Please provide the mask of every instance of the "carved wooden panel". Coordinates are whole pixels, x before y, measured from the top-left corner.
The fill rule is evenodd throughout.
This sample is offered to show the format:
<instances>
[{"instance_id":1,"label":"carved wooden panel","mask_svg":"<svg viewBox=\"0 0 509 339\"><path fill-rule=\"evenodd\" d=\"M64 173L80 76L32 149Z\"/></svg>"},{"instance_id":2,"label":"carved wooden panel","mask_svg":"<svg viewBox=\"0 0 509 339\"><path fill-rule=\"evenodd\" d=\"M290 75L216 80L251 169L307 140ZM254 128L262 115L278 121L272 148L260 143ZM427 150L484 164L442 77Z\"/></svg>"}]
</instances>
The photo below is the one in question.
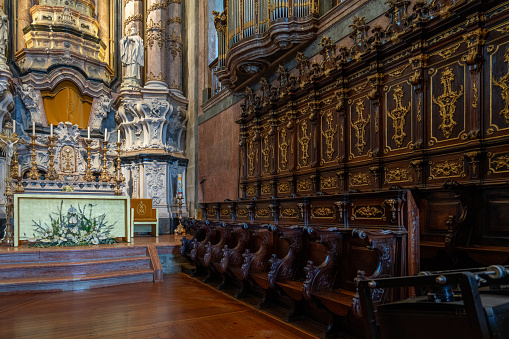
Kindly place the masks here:
<instances>
[{"instance_id":1,"label":"carved wooden panel","mask_svg":"<svg viewBox=\"0 0 509 339\"><path fill-rule=\"evenodd\" d=\"M262 127L262 132L260 140L261 148L260 154L261 168L261 176L270 176L272 173L274 164L275 154L273 137L271 134L272 131L268 123Z\"/></svg>"},{"instance_id":2,"label":"carved wooden panel","mask_svg":"<svg viewBox=\"0 0 509 339\"><path fill-rule=\"evenodd\" d=\"M359 97L349 101L349 105L348 122L350 127L349 150L349 161L359 157L366 156L371 152L371 137L372 121L375 121L375 117L371 115L371 101L366 97Z\"/></svg>"},{"instance_id":3,"label":"carved wooden panel","mask_svg":"<svg viewBox=\"0 0 509 339\"><path fill-rule=\"evenodd\" d=\"M429 165L428 178L427 180L429 184L434 185L442 184L447 181L454 180L463 180L469 173L467 165L465 158L462 154L455 153L444 156L434 157L429 161Z\"/></svg>"},{"instance_id":4,"label":"carved wooden panel","mask_svg":"<svg viewBox=\"0 0 509 339\"><path fill-rule=\"evenodd\" d=\"M293 139L293 129L289 127L288 123L284 119L278 127L277 136L277 143L278 165L277 174L288 172L293 165L293 156L294 152Z\"/></svg>"},{"instance_id":5,"label":"carved wooden panel","mask_svg":"<svg viewBox=\"0 0 509 339\"><path fill-rule=\"evenodd\" d=\"M461 207L459 200L455 199L453 192L436 192L428 195L420 201L421 233L421 240L438 241L443 240L443 237L446 233L448 228L446 223L450 216L456 216L460 215Z\"/></svg>"},{"instance_id":6,"label":"carved wooden panel","mask_svg":"<svg viewBox=\"0 0 509 339\"><path fill-rule=\"evenodd\" d=\"M482 243L489 245L507 245L507 240L509 237L509 226L507 221L509 220L509 193L507 189L501 188L486 192L483 196L483 200L484 206L483 211L486 213L480 217L483 221L482 234Z\"/></svg>"},{"instance_id":7,"label":"carved wooden panel","mask_svg":"<svg viewBox=\"0 0 509 339\"><path fill-rule=\"evenodd\" d=\"M321 136L320 138L321 142L320 146L321 152L321 158L320 165L325 166L330 164L335 165L339 159L339 149L340 145L339 143L343 132L339 126L338 118L339 118L334 109L330 108L321 111L320 115L321 125Z\"/></svg>"},{"instance_id":8,"label":"carved wooden panel","mask_svg":"<svg viewBox=\"0 0 509 339\"><path fill-rule=\"evenodd\" d=\"M368 168L357 168L351 170L348 176L348 189L357 189L361 191L371 190L375 183L371 173L370 173Z\"/></svg>"},{"instance_id":9,"label":"carved wooden panel","mask_svg":"<svg viewBox=\"0 0 509 339\"><path fill-rule=\"evenodd\" d=\"M412 104L414 93L410 84L408 81L400 81L384 86L385 112L383 115L385 130L383 136L384 154L388 155L395 151L400 151L396 153L410 152L412 144L415 139L413 133L413 127L415 115L412 111Z\"/></svg>"},{"instance_id":10,"label":"carved wooden panel","mask_svg":"<svg viewBox=\"0 0 509 339\"><path fill-rule=\"evenodd\" d=\"M313 154L314 151L316 155L316 144L314 131L313 127L313 123L309 120L308 116L304 116L296 120L296 124L297 146L297 170L303 169L312 167L311 166Z\"/></svg>"},{"instance_id":11,"label":"carved wooden panel","mask_svg":"<svg viewBox=\"0 0 509 339\"><path fill-rule=\"evenodd\" d=\"M396 163L386 164L382 173L383 187L387 188L395 185L402 186L407 186L415 184L415 180L416 174L412 169L408 162L404 162L400 163Z\"/></svg>"},{"instance_id":12,"label":"carved wooden panel","mask_svg":"<svg viewBox=\"0 0 509 339\"><path fill-rule=\"evenodd\" d=\"M324 173L320 178L320 191L327 192L331 191L335 192L338 190L339 186L339 180L335 172L331 173Z\"/></svg>"}]
</instances>

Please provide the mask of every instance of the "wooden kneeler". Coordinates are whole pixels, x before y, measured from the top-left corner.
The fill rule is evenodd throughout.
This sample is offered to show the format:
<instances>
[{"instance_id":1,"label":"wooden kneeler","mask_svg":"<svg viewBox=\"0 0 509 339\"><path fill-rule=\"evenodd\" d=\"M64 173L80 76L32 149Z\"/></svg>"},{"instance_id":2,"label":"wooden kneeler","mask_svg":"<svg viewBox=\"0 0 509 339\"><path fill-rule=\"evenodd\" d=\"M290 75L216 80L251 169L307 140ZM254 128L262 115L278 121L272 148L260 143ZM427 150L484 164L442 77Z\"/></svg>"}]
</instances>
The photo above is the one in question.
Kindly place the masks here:
<instances>
[{"instance_id":1,"label":"wooden kneeler","mask_svg":"<svg viewBox=\"0 0 509 339\"><path fill-rule=\"evenodd\" d=\"M152 199L131 199L131 210L132 230L132 236L134 236L134 226L139 225L151 225L151 235L157 237L158 237L159 233L158 224L159 226L159 218L157 209L152 209Z\"/></svg>"}]
</instances>

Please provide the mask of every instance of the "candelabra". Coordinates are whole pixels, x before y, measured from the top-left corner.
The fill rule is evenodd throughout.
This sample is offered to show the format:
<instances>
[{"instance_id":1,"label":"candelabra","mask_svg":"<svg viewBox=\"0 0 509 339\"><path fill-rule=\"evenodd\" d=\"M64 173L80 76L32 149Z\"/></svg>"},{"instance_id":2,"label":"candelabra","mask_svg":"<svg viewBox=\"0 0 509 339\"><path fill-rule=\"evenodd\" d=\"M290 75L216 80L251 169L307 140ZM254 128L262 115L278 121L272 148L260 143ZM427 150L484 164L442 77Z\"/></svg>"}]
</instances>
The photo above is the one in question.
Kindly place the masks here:
<instances>
[{"instance_id":1,"label":"candelabra","mask_svg":"<svg viewBox=\"0 0 509 339\"><path fill-rule=\"evenodd\" d=\"M31 154L32 162L32 166L29 171L27 175L27 178L33 180L39 180L40 178L40 174L37 167L36 157L37 157L35 146L36 146L36 142L35 141L37 137L36 135L30 135L31 140L32 140L30 144L32 147Z\"/></svg>"},{"instance_id":2,"label":"candelabra","mask_svg":"<svg viewBox=\"0 0 509 339\"><path fill-rule=\"evenodd\" d=\"M84 175L83 180L87 182L91 182L95 181L95 177L92 172L91 169L91 147L92 139L88 138L83 140L87 143L86 151L87 149L87 168Z\"/></svg>"},{"instance_id":3,"label":"candelabra","mask_svg":"<svg viewBox=\"0 0 509 339\"><path fill-rule=\"evenodd\" d=\"M103 165L101 173L99 179L100 182L109 182L111 179L111 177L107 170L107 153L108 149L107 147L108 141L105 140L102 142L103 146L102 150L103 152Z\"/></svg>"},{"instance_id":4,"label":"candelabra","mask_svg":"<svg viewBox=\"0 0 509 339\"><path fill-rule=\"evenodd\" d=\"M121 147L122 143L123 142L120 141L116 142L117 147L116 152L117 152L117 156L116 163L117 161L115 172L115 179L116 187L114 191L115 195L122 195L122 192L120 188L120 184L124 182L126 180L121 172L121 156L120 158L121 151Z\"/></svg>"},{"instance_id":5,"label":"candelabra","mask_svg":"<svg viewBox=\"0 0 509 339\"><path fill-rule=\"evenodd\" d=\"M50 135L49 137L48 135L49 144L48 149L49 157L48 170L46 176L46 180L56 180L60 179L54 167L54 145L53 141L55 140L55 137Z\"/></svg>"},{"instance_id":6,"label":"candelabra","mask_svg":"<svg viewBox=\"0 0 509 339\"><path fill-rule=\"evenodd\" d=\"M179 223L177 226L177 227L174 232L176 238L179 235L185 235L186 233L185 229L181 222L182 218L182 208L184 197L183 199L182 195L177 195L177 196L176 200L179 207L178 214L179 212Z\"/></svg>"},{"instance_id":7,"label":"candelabra","mask_svg":"<svg viewBox=\"0 0 509 339\"><path fill-rule=\"evenodd\" d=\"M12 162L10 170L10 175L11 179L15 179L17 182L17 186L15 190L16 193L23 193L24 189L22 183L22 178L19 174L19 167L17 149L16 147L13 151L13 155Z\"/></svg>"}]
</instances>

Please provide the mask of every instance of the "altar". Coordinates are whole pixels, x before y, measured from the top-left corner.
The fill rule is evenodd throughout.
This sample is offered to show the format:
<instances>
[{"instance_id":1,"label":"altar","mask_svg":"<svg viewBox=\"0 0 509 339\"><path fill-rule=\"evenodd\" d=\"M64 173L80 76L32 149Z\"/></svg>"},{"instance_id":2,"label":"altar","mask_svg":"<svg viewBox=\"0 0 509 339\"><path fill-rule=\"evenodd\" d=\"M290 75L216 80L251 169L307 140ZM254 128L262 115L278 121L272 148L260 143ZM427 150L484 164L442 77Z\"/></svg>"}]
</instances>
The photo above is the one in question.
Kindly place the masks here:
<instances>
[{"instance_id":1,"label":"altar","mask_svg":"<svg viewBox=\"0 0 509 339\"><path fill-rule=\"evenodd\" d=\"M37 232L40 236L42 229L47 230L51 228L60 227L74 228L78 232L87 227L92 229L102 227L102 231L108 231L110 238L121 238L127 242L131 242L131 223L130 198L126 196L87 195L71 193L67 194L62 193L58 194L14 194L14 246L19 246L20 242L35 238Z\"/></svg>"}]
</instances>

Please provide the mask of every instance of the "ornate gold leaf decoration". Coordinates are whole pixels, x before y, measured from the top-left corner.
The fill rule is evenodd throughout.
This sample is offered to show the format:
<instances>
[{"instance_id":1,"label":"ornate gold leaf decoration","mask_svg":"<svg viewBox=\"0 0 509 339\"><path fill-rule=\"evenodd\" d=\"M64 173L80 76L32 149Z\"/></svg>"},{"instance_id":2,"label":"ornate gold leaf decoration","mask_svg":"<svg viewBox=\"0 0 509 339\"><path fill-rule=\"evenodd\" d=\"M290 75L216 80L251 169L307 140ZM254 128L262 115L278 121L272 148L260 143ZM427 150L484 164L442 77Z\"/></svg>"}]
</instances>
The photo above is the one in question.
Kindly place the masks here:
<instances>
[{"instance_id":1,"label":"ornate gold leaf decoration","mask_svg":"<svg viewBox=\"0 0 509 339\"><path fill-rule=\"evenodd\" d=\"M261 210L257 210L256 215L256 217L265 217L269 215L270 213L268 209L259 209Z\"/></svg>"},{"instance_id":2,"label":"ornate gold leaf decoration","mask_svg":"<svg viewBox=\"0 0 509 339\"><path fill-rule=\"evenodd\" d=\"M500 113L505 119L507 124L509 124L509 69L507 73L497 81L494 75L493 78L493 83L502 90L502 97L505 103L505 107L504 108ZM505 53L504 57L505 63L509 63L509 48L508 48Z\"/></svg>"},{"instance_id":3,"label":"ornate gold leaf decoration","mask_svg":"<svg viewBox=\"0 0 509 339\"><path fill-rule=\"evenodd\" d=\"M333 146L334 140L334 136L336 135L337 131L337 126L333 128L332 126L333 120L333 115L332 111L329 111L326 116L327 128L328 129L322 132L322 133L326 140L327 149L326 152L327 157L328 161L331 161L333 157L335 151Z\"/></svg>"},{"instance_id":4,"label":"ornate gold leaf decoration","mask_svg":"<svg viewBox=\"0 0 509 339\"><path fill-rule=\"evenodd\" d=\"M509 154L505 153L494 154L490 153L488 153L489 163L489 169L488 174L490 175L496 173L498 173L509 172Z\"/></svg>"},{"instance_id":5,"label":"ornate gold leaf decoration","mask_svg":"<svg viewBox=\"0 0 509 339\"><path fill-rule=\"evenodd\" d=\"M258 157L258 151L254 149L254 145L253 141L249 141L249 149L248 156L249 170L249 174L250 176L254 176L255 164L256 161L257 163Z\"/></svg>"},{"instance_id":6,"label":"ornate gold leaf decoration","mask_svg":"<svg viewBox=\"0 0 509 339\"><path fill-rule=\"evenodd\" d=\"M366 206L355 206L355 204L352 204L352 215L351 219L354 220L358 218L363 219L383 219L385 218L385 214L384 209L380 206L381 207L368 205Z\"/></svg>"},{"instance_id":7,"label":"ornate gold leaf decoration","mask_svg":"<svg viewBox=\"0 0 509 339\"><path fill-rule=\"evenodd\" d=\"M265 146L266 147L262 149L262 152L261 152L264 158L264 168L266 174L270 173L270 157L272 153L273 147L269 144L269 140L268 136L265 136L263 139L263 143Z\"/></svg>"},{"instance_id":8,"label":"ornate gold leaf decoration","mask_svg":"<svg viewBox=\"0 0 509 339\"><path fill-rule=\"evenodd\" d=\"M321 189L326 189L337 188L338 184L338 179L335 177L322 177L321 180Z\"/></svg>"},{"instance_id":9,"label":"ornate gold leaf decoration","mask_svg":"<svg viewBox=\"0 0 509 339\"><path fill-rule=\"evenodd\" d=\"M251 186L247 188L246 191L247 195L252 196L254 196L256 193L256 188L253 186Z\"/></svg>"},{"instance_id":10,"label":"ornate gold leaf decoration","mask_svg":"<svg viewBox=\"0 0 509 339\"><path fill-rule=\"evenodd\" d=\"M350 179L350 184L356 186L370 185L371 184L369 175L365 173L358 173L353 175L352 175Z\"/></svg>"},{"instance_id":11,"label":"ornate gold leaf decoration","mask_svg":"<svg viewBox=\"0 0 509 339\"><path fill-rule=\"evenodd\" d=\"M264 194L270 194L271 192L271 188L270 184L265 184L267 185L262 185L261 188L261 193Z\"/></svg>"},{"instance_id":12,"label":"ornate gold leaf decoration","mask_svg":"<svg viewBox=\"0 0 509 339\"><path fill-rule=\"evenodd\" d=\"M288 161L287 157L289 144L288 144L286 139L287 135L287 130L283 127L281 131L280 144L279 146L281 154L281 165L284 169L285 168L287 167Z\"/></svg>"},{"instance_id":13,"label":"ornate gold leaf decoration","mask_svg":"<svg viewBox=\"0 0 509 339\"><path fill-rule=\"evenodd\" d=\"M309 180L300 180L302 181L298 181L297 186L298 191L307 191L311 190L311 181Z\"/></svg>"},{"instance_id":14,"label":"ornate gold leaf decoration","mask_svg":"<svg viewBox=\"0 0 509 339\"><path fill-rule=\"evenodd\" d=\"M454 128L458 123L454 120L454 114L456 110L456 102L463 94L464 89L462 85L460 87L460 91L452 91L452 84L455 77L452 69L448 67L444 71L441 78L441 82L444 88L444 93L437 98L433 97L433 102L439 106L442 122L439 126L439 128L443 133L446 139L447 139L452 135Z\"/></svg>"},{"instance_id":15,"label":"ornate gold leaf decoration","mask_svg":"<svg viewBox=\"0 0 509 339\"><path fill-rule=\"evenodd\" d=\"M421 97L419 95L418 108L417 117L417 121L420 122L422 121L421 109L421 105L422 101Z\"/></svg>"},{"instance_id":16,"label":"ornate gold leaf decoration","mask_svg":"<svg viewBox=\"0 0 509 339\"><path fill-rule=\"evenodd\" d=\"M315 217L324 218L334 218L335 214L333 210L330 208L324 207L321 207L317 208L312 208L311 217L312 218L317 218Z\"/></svg>"},{"instance_id":17,"label":"ornate gold leaf decoration","mask_svg":"<svg viewBox=\"0 0 509 339\"><path fill-rule=\"evenodd\" d=\"M307 131L308 127L307 120L303 119L301 126L302 132L302 137L298 140L301 147L302 154L301 159L303 163L303 164L307 164L309 159L309 145L311 138L308 134L307 136Z\"/></svg>"},{"instance_id":18,"label":"ornate gold leaf decoration","mask_svg":"<svg viewBox=\"0 0 509 339\"><path fill-rule=\"evenodd\" d=\"M237 216L242 217L246 217L248 213L247 209L241 208L243 209L239 209L237 212Z\"/></svg>"},{"instance_id":19,"label":"ornate gold leaf decoration","mask_svg":"<svg viewBox=\"0 0 509 339\"><path fill-rule=\"evenodd\" d=\"M445 59L449 58L452 54L454 54L459 47L460 47L461 43L456 44L448 48L442 50L435 53L431 54L431 56L439 55L441 57Z\"/></svg>"},{"instance_id":20,"label":"ornate gold leaf decoration","mask_svg":"<svg viewBox=\"0 0 509 339\"><path fill-rule=\"evenodd\" d=\"M216 214L214 209L212 208L207 208L206 211L207 217L212 217L216 215L214 214Z\"/></svg>"},{"instance_id":21,"label":"ornate gold leaf decoration","mask_svg":"<svg viewBox=\"0 0 509 339\"><path fill-rule=\"evenodd\" d=\"M464 175L464 165L460 162L450 161L446 160L439 163L435 164L431 161L430 174L430 179L441 178L451 177L455 177Z\"/></svg>"},{"instance_id":22,"label":"ornate gold leaf decoration","mask_svg":"<svg viewBox=\"0 0 509 339\"><path fill-rule=\"evenodd\" d=\"M220 215L223 216L228 216L230 213L228 209L221 209L220 211Z\"/></svg>"},{"instance_id":23,"label":"ornate gold leaf decoration","mask_svg":"<svg viewBox=\"0 0 509 339\"><path fill-rule=\"evenodd\" d=\"M299 216L298 215L298 211L292 208L282 208L281 206L281 210L280 215L283 217L290 218Z\"/></svg>"},{"instance_id":24,"label":"ornate gold leaf decoration","mask_svg":"<svg viewBox=\"0 0 509 339\"><path fill-rule=\"evenodd\" d=\"M393 110L388 112L388 116L393 120L394 135L392 137L398 147L401 147L406 134L404 131L406 120L406 116L411 108L411 103L408 104L408 108L403 106L402 101L404 94L402 86L398 85L393 92L393 96L396 106Z\"/></svg>"},{"instance_id":25,"label":"ornate gold leaf decoration","mask_svg":"<svg viewBox=\"0 0 509 339\"><path fill-rule=\"evenodd\" d=\"M478 90L477 86L476 77L474 77L473 86L473 92L474 92L472 104L473 107L476 108L478 107L478 101L479 99L478 94Z\"/></svg>"},{"instance_id":26,"label":"ornate gold leaf decoration","mask_svg":"<svg viewBox=\"0 0 509 339\"><path fill-rule=\"evenodd\" d=\"M356 111L358 115L357 121L352 121L352 125L355 130L357 141L355 146L360 154L364 153L364 148L366 145L365 137L366 131L366 127L368 123L370 118L369 113L366 119L363 118L363 113L365 109L364 103L360 99L356 105Z\"/></svg>"},{"instance_id":27,"label":"ornate gold leaf decoration","mask_svg":"<svg viewBox=\"0 0 509 339\"><path fill-rule=\"evenodd\" d=\"M385 174L386 182L388 183L392 183L409 181L411 178L411 172L408 170L404 168L396 168L394 169L388 170Z\"/></svg>"},{"instance_id":28,"label":"ornate gold leaf decoration","mask_svg":"<svg viewBox=\"0 0 509 339\"><path fill-rule=\"evenodd\" d=\"M289 193L290 191L290 187L288 183L279 183L278 186L278 193Z\"/></svg>"}]
</instances>

